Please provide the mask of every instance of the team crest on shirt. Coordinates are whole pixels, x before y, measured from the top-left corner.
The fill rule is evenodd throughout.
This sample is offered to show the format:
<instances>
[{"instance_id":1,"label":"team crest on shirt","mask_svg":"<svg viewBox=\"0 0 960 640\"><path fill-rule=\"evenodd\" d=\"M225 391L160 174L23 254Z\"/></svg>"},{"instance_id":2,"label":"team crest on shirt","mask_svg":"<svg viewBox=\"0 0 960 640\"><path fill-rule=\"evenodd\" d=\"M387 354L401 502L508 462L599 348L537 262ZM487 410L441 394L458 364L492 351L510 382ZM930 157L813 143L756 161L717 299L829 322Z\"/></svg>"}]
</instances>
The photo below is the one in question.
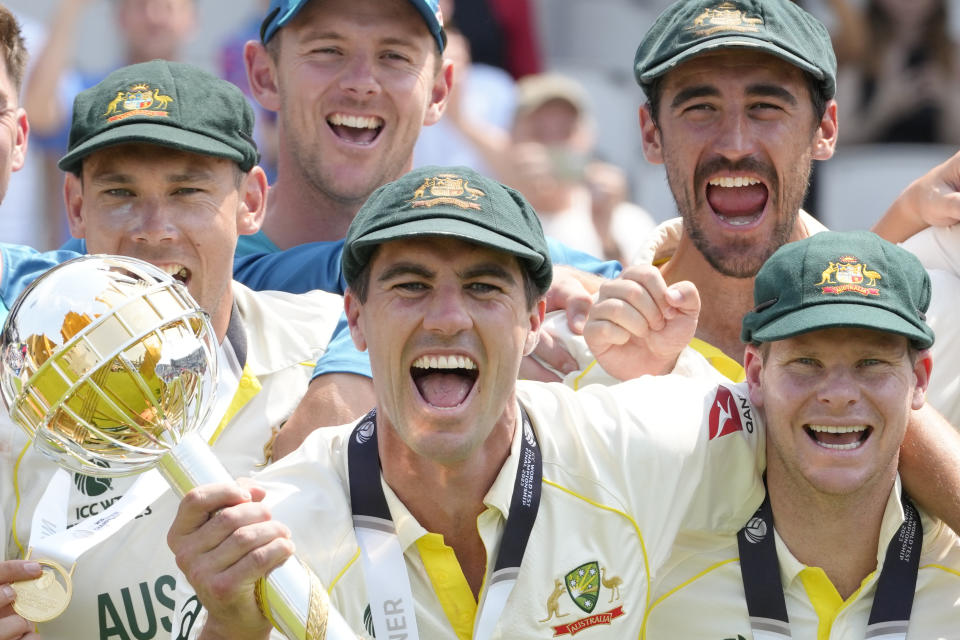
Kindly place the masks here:
<instances>
[{"instance_id":1,"label":"team crest on shirt","mask_svg":"<svg viewBox=\"0 0 960 640\"><path fill-rule=\"evenodd\" d=\"M414 191L413 198L408 201L412 207L431 207L443 204L456 206L462 209L469 209L480 210L481 206L477 201L486 195L484 191L469 186L469 181L456 174L439 174L425 179L423 184Z\"/></svg>"},{"instance_id":2,"label":"team crest on shirt","mask_svg":"<svg viewBox=\"0 0 960 640\"><path fill-rule=\"evenodd\" d=\"M167 117L169 105L174 100L171 96L162 94L159 89L150 87L148 83L133 84L127 91L119 90L114 98L108 104L104 116L108 116L107 121L112 122L124 119L135 115L159 117Z\"/></svg>"},{"instance_id":3,"label":"team crest on shirt","mask_svg":"<svg viewBox=\"0 0 960 640\"><path fill-rule=\"evenodd\" d=\"M546 601L546 617L538 622L549 623L577 613L571 604L576 606L583 612L591 615L558 625L551 624L553 636L574 635L588 628L602 624L610 625L613 620L625 614L622 603L603 613L592 613L604 596L610 595L605 604L611 604L622 599L621 592L623 581L619 576L608 574L606 567L601 567L598 561L591 561L583 564L569 571L563 577L554 579L554 587Z\"/></svg>"},{"instance_id":4,"label":"team crest on shirt","mask_svg":"<svg viewBox=\"0 0 960 640\"><path fill-rule=\"evenodd\" d=\"M878 272L869 268L855 256L847 255L838 258L836 262L830 261L821 274L821 280L815 285L821 288L821 294L841 294L851 292L865 296L874 295L879 295L878 281L882 280L882 275Z\"/></svg>"},{"instance_id":5,"label":"team crest on shirt","mask_svg":"<svg viewBox=\"0 0 960 640\"><path fill-rule=\"evenodd\" d=\"M697 36L708 36L717 32L727 31L748 32L757 32L763 23L762 17L749 15L732 2L726 1L713 8L707 8L695 18L687 30L692 31Z\"/></svg>"}]
</instances>

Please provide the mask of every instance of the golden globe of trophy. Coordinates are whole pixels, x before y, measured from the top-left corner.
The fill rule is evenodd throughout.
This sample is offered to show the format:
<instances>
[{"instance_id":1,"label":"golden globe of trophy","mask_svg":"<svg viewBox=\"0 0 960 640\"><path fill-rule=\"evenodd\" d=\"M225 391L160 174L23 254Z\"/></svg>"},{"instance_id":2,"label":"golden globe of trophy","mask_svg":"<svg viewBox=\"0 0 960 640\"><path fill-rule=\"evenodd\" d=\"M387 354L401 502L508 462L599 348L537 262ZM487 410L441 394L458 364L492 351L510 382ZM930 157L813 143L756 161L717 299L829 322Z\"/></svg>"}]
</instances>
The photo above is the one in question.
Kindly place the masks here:
<instances>
[{"instance_id":1,"label":"golden globe of trophy","mask_svg":"<svg viewBox=\"0 0 960 640\"><path fill-rule=\"evenodd\" d=\"M0 392L13 420L22 427L40 451L69 471L97 477L133 475L156 467L180 496L198 485L233 480L198 432L206 419L219 420L219 416L209 416L216 384L217 340L209 320L181 283L147 262L120 256L83 256L62 264L43 274L21 294L11 309L0 338ZM290 639L355 638L339 614L329 606L327 594L315 575L294 557L262 579L257 596L265 615ZM66 607L61 590L69 600L69 577L60 567L46 567L39 579L16 584L20 615L36 621L51 619Z\"/></svg>"}]
</instances>

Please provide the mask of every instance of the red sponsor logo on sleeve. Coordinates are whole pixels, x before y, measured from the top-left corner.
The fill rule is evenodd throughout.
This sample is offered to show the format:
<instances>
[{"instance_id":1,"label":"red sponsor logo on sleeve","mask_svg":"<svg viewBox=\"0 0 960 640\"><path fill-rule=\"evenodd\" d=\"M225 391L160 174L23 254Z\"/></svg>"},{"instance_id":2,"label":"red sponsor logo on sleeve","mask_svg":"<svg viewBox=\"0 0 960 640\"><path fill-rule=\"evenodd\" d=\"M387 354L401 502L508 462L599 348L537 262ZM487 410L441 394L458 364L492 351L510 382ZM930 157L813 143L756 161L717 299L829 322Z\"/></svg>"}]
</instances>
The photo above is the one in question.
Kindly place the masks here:
<instances>
[{"instance_id":1,"label":"red sponsor logo on sleeve","mask_svg":"<svg viewBox=\"0 0 960 640\"><path fill-rule=\"evenodd\" d=\"M720 386L714 399L709 414L709 440L743 430L741 419L732 393L726 387Z\"/></svg>"}]
</instances>

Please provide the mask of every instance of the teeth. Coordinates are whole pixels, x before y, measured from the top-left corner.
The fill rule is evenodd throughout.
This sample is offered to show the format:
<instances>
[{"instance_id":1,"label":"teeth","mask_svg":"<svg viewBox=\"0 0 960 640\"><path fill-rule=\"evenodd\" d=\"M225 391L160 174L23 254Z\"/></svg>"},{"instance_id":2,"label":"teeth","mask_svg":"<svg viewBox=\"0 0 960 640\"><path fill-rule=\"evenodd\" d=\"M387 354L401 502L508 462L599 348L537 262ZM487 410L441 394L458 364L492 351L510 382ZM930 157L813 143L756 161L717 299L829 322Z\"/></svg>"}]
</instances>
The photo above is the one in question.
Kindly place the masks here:
<instances>
[{"instance_id":1,"label":"teeth","mask_svg":"<svg viewBox=\"0 0 960 640\"><path fill-rule=\"evenodd\" d=\"M709 180L708 184L712 186L724 187L728 188L750 186L760 184L760 180L750 177L736 176L738 177L717 177Z\"/></svg>"},{"instance_id":2,"label":"teeth","mask_svg":"<svg viewBox=\"0 0 960 640\"><path fill-rule=\"evenodd\" d=\"M168 275L175 277L179 277L183 279L186 279L188 275L188 270L183 265L175 264L166 264L159 267L162 270Z\"/></svg>"},{"instance_id":3,"label":"teeth","mask_svg":"<svg viewBox=\"0 0 960 640\"><path fill-rule=\"evenodd\" d=\"M452 355L448 356L422 356L415 361L412 366L417 368L428 369L477 369L477 365L471 358L460 355Z\"/></svg>"},{"instance_id":4,"label":"teeth","mask_svg":"<svg viewBox=\"0 0 960 640\"><path fill-rule=\"evenodd\" d=\"M361 116L336 113L328 117L328 122L333 125L347 126L353 128L358 128L375 129L381 127L384 121L380 118L371 116Z\"/></svg>"},{"instance_id":5,"label":"teeth","mask_svg":"<svg viewBox=\"0 0 960 640\"><path fill-rule=\"evenodd\" d=\"M866 425L846 426L818 425L809 425L810 431L841 434L846 433L857 433L865 431L868 427Z\"/></svg>"},{"instance_id":6,"label":"teeth","mask_svg":"<svg viewBox=\"0 0 960 640\"><path fill-rule=\"evenodd\" d=\"M861 441L845 444L831 444L817 441L817 444L822 447L834 450L849 450L854 449L862 445Z\"/></svg>"}]
</instances>

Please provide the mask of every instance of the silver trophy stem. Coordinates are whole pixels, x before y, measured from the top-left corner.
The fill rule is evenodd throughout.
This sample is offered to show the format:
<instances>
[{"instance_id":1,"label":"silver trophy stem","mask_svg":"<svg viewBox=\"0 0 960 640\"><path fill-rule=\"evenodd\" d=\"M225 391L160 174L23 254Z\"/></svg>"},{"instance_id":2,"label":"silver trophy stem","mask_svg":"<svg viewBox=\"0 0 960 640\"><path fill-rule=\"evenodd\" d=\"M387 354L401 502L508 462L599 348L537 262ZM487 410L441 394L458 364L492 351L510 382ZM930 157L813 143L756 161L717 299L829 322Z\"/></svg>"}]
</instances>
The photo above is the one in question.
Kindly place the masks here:
<instances>
[{"instance_id":1,"label":"silver trophy stem","mask_svg":"<svg viewBox=\"0 0 960 640\"><path fill-rule=\"evenodd\" d=\"M269 607L268 615L275 626L291 640L354 640L356 636L339 613L328 602L326 592L314 574L295 557L290 557L264 579L260 603ZM197 432L190 432L175 446L159 458L158 469L181 498L191 489L203 484L233 482L233 478ZM318 615L325 617L317 631L315 622Z\"/></svg>"}]
</instances>

